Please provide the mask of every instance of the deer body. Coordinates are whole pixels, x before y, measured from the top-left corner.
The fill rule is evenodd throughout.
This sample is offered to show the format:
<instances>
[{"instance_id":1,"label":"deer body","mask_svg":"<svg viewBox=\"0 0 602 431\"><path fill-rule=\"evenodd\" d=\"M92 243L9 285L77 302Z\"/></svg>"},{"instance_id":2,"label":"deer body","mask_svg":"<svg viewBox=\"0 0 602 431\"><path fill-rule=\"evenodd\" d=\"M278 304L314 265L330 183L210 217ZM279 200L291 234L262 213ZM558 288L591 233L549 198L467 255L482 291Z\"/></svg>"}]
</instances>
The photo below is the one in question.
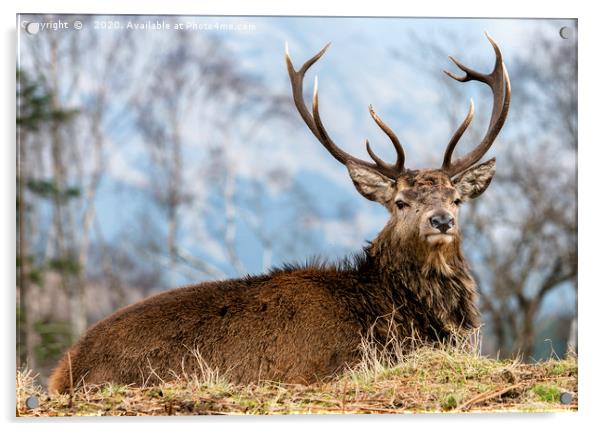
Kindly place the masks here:
<instances>
[{"instance_id":1,"label":"deer body","mask_svg":"<svg viewBox=\"0 0 602 431\"><path fill-rule=\"evenodd\" d=\"M318 113L317 84L314 93L313 113L309 113L303 101L302 83L305 72L325 51L326 47L296 71L287 52L287 62L296 106L311 131L333 156L346 165L355 187L364 197L382 204L390 212L390 220L374 241L352 261L338 264L311 264L274 270L268 274L233 280L210 282L164 292L122 309L90 328L59 362L49 381L50 392L66 392L73 385L113 382L127 384L154 383L197 372L205 365L218 370L233 382L248 383L264 379L295 383L309 383L330 376L358 361L361 337L371 330L378 341L385 341L392 319L399 337L417 337L425 341L445 338L450 332L478 327L479 316L476 306L476 288L461 250L457 216L460 203L478 196L486 189L494 174L495 159L475 165L487 150L502 126L508 108L510 93L509 81L497 45L490 39L496 53L496 67L490 75L479 74L454 61L467 75L462 78L449 74L460 81L473 79L488 83L494 94L494 107L489 129L481 144L469 154L452 162L451 156L458 139L472 118L472 109L450 142L441 169L408 170L404 167L405 155L397 137L370 108L370 113L395 146L398 156L395 165L386 164L367 147L374 164L350 156L333 143L324 129Z\"/></svg>"},{"instance_id":2,"label":"deer body","mask_svg":"<svg viewBox=\"0 0 602 431\"><path fill-rule=\"evenodd\" d=\"M478 326L478 313L475 306L475 288L461 253L455 256L453 275L449 277L434 270L424 278L421 266L408 265L403 257L393 268L388 261L391 257L378 254L387 245L376 242L353 261L339 266L317 265L275 270L268 275L218 282L210 282L164 292L122 309L92 327L70 351L71 369L74 384L110 382L129 384L155 383L197 370L199 355L211 368L218 369L234 382L249 383L262 379L295 383L309 383L332 375L357 361L360 337L371 329L384 340L390 321L384 317L393 315L401 336L417 336L428 341L443 337L453 328L470 328ZM53 391L67 392L70 384L69 358L65 355L52 377L50 387Z\"/></svg>"}]
</instances>

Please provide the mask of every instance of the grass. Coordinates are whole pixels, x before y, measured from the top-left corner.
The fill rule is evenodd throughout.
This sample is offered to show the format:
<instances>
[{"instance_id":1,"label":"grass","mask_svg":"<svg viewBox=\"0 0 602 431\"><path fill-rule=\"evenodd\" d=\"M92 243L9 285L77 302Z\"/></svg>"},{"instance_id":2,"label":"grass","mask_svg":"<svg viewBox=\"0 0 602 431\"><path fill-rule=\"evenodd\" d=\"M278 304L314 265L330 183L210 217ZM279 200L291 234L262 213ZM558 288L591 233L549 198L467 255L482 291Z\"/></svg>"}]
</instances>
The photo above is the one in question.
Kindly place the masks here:
<instances>
[{"instance_id":1,"label":"grass","mask_svg":"<svg viewBox=\"0 0 602 431\"><path fill-rule=\"evenodd\" d=\"M17 416L181 415L268 414L389 413L503 411L577 411L577 360L575 356L529 364L514 360L498 360L480 356L469 339L459 342L433 346L413 346L411 351L404 350L400 343L388 343L387 350L368 341L362 345L363 359L356 367L348 370L335 379L312 385L294 385L266 381L244 386L229 383L226 378L205 364L198 375L180 375L177 380L150 387L138 387L110 384L84 387L74 392L73 396L57 395L50 397L36 382L35 376L28 370L17 370ZM38 408L28 409L24 400L33 395L39 400ZM569 404L561 404L560 397L566 391L573 397Z\"/></svg>"}]
</instances>

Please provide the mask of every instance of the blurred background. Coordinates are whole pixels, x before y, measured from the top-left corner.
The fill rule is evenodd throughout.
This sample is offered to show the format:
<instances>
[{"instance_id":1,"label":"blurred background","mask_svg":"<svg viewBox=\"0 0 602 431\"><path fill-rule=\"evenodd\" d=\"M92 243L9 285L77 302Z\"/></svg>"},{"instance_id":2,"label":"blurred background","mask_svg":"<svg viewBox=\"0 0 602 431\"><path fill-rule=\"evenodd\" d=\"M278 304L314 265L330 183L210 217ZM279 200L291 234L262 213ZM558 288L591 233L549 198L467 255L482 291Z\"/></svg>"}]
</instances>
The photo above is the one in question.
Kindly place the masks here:
<instances>
[{"instance_id":1,"label":"blurred background","mask_svg":"<svg viewBox=\"0 0 602 431\"><path fill-rule=\"evenodd\" d=\"M487 156L497 156L497 174L486 194L461 208L464 248L479 285L484 355L504 357L519 355L528 362L577 350L577 24L575 20L234 17L23 15L18 16L17 123L17 364L35 369L43 381L63 351L91 325L117 309L157 292L197 282L259 273L286 262L301 262L318 255L335 261L361 249L386 224L387 210L359 196L344 169L313 137L294 108L284 60L285 41L297 68L330 40L333 46L306 75L308 103L314 75L320 75L321 117L334 140L347 151L365 159L365 137L385 160L394 160L393 147L367 114L370 103L402 140L410 168L439 167L446 144L468 110L470 97L475 100L475 120L459 145L459 155L475 146L485 132L491 111L491 92L481 83L460 84L444 76L442 69L458 72L446 56L451 55L479 71L490 72L495 56L483 32L488 31L501 46L512 84L512 104L506 126Z\"/></svg>"}]
</instances>

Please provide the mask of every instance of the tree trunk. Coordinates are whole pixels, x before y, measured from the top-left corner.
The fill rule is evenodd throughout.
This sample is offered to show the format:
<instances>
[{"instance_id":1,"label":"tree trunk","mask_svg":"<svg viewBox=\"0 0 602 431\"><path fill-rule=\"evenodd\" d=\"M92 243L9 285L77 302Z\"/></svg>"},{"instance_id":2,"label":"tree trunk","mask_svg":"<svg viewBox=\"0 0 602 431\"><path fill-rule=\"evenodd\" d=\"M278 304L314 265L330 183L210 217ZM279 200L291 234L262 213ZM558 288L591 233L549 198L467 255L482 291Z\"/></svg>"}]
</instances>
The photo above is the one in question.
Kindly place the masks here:
<instances>
[{"instance_id":1,"label":"tree trunk","mask_svg":"<svg viewBox=\"0 0 602 431\"><path fill-rule=\"evenodd\" d=\"M65 187L65 166L63 161L64 147L58 124L53 124L51 134L51 149L54 193L53 200L53 222L55 230L56 240L55 256L59 261L62 287L69 294L69 306L72 338L79 338L86 329L86 318L87 314L83 297L84 291L81 283L71 275L71 271L66 268L67 261L73 259L67 244L68 237L65 233L64 216L63 212L65 203L62 193ZM57 42L54 38L51 43L52 57L51 69L52 83L52 107L55 112L62 111L58 97L60 93L58 74L58 51Z\"/></svg>"},{"instance_id":2,"label":"tree trunk","mask_svg":"<svg viewBox=\"0 0 602 431\"><path fill-rule=\"evenodd\" d=\"M225 218L224 242L232 265L238 274L241 275L245 273L245 268L238 256L236 249L236 209L234 201L236 182L235 176L231 168L227 166L225 174L226 175L223 193L224 197L225 213Z\"/></svg>"},{"instance_id":3,"label":"tree trunk","mask_svg":"<svg viewBox=\"0 0 602 431\"><path fill-rule=\"evenodd\" d=\"M572 319L569 333L569 337L567 341L567 354L578 353L578 344L577 321L577 315Z\"/></svg>"},{"instance_id":4,"label":"tree trunk","mask_svg":"<svg viewBox=\"0 0 602 431\"><path fill-rule=\"evenodd\" d=\"M535 318L538 307L530 301L527 304L523 310L523 319L522 323L518 328L520 332L517 332L517 345L519 351L527 361L533 355L535 340Z\"/></svg>"},{"instance_id":5,"label":"tree trunk","mask_svg":"<svg viewBox=\"0 0 602 431\"><path fill-rule=\"evenodd\" d=\"M31 369L35 369L36 365L35 348L35 332L33 322L33 317L30 309L31 285L29 276L30 268L26 230L26 206L24 188L25 176L23 171L25 158L24 141L25 137L21 134L19 142L19 152L17 185L18 201L18 243L17 247L20 264L18 278L18 291L20 319L18 323L17 332L18 340L21 348L25 346L25 350L19 352L19 366L27 365Z\"/></svg>"}]
</instances>

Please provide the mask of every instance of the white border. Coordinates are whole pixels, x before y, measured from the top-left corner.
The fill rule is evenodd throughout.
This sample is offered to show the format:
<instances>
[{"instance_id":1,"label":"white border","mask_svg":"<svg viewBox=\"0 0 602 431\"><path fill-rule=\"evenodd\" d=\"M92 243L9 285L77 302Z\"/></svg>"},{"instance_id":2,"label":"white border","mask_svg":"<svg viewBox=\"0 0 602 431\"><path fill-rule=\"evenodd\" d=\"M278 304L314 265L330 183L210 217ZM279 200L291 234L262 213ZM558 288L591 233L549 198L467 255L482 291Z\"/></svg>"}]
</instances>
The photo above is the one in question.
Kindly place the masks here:
<instances>
[{"instance_id":1,"label":"white border","mask_svg":"<svg viewBox=\"0 0 602 431\"><path fill-rule=\"evenodd\" d=\"M310 0L291 2L261 0L215 1L195 2L180 0L159 1L149 0L137 4L114 0L94 3L71 0L40 1L20 0L18 4L2 3L3 34L1 127L3 140L0 150L0 159L3 163L0 197L4 210L0 212L0 234L3 244L0 257L0 273L3 277L4 329L2 333L2 377L1 386L3 418L9 428L44 429L105 429L108 425L115 428L141 426L150 429L162 429L167 424L193 423L201 427L289 428L296 429L326 425L362 429L369 427L408 427L458 429L505 429L526 426L530 428L563 429L591 428L587 425L602 411L599 406L601 374L597 365L600 361L599 316L601 284L596 269L600 231L600 191L598 176L602 143L600 136L600 73L599 49L601 17L594 8L595 2L506 0L494 2L467 0L457 1L387 2L378 0L364 1L356 4ZM346 417L232 418L153 418L142 421L104 418L100 420L54 420L24 421L14 419L14 359L15 213L15 82L15 25L17 12L91 13L266 15L394 16L515 17L579 18L579 24L579 329L580 353L579 414L564 414L432 415L380 417Z\"/></svg>"}]
</instances>

